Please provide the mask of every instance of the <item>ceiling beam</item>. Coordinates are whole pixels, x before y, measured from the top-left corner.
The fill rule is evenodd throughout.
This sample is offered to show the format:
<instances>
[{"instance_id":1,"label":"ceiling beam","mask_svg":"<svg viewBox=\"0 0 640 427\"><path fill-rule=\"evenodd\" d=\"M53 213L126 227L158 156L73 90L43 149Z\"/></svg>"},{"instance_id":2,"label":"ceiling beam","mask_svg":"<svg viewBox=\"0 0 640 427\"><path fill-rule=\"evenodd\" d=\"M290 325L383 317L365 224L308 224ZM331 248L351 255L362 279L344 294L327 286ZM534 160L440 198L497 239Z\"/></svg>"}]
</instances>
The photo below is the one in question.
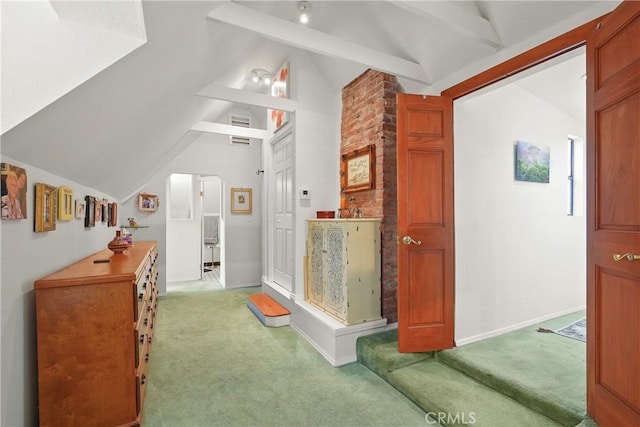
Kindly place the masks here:
<instances>
[{"instance_id":1,"label":"ceiling beam","mask_svg":"<svg viewBox=\"0 0 640 427\"><path fill-rule=\"evenodd\" d=\"M267 130L254 128L247 128L225 124L203 121L199 121L191 127L191 130L195 131L242 137L262 139L268 139L271 137L271 133Z\"/></svg>"},{"instance_id":2,"label":"ceiling beam","mask_svg":"<svg viewBox=\"0 0 640 427\"><path fill-rule=\"evenodd\" d=\"M498 50L503 48L503 44L492 23L481 16L461 7L449 1L421 1L421 2L402 0L389 0L390 3L416 14L436 20L444 24L451 29L461 34L494 48Z\"/></svg>"},{"instance_id":3,"label":"ceiling beam","mask_svg":"<svg viewBox=\"0 0 640 427\"><path fill-rule=\"evenodd\" d=\"M296 111L297 101L284 98L275 97L263 94L234 88L212 83L201 90L196 94L199 96L221 100L248 105L262 107L277 110L292 112Z\"/></svg>"},{"instance_id":4,"label":"ceiling beam","mask_svg":"<svg viewBox=\"0 0 640 427\"><path fill-rule=\"evenodd\" d=\"M209 18L240 27L257 33L269 39L312 52L355 62L374 69L410 79L421 83L430 84L427 74L420 64L366 47L280 18L265 14L253 9L234 3L224 3L213 10L208 14Z\"/></svg>"}]
</instances>

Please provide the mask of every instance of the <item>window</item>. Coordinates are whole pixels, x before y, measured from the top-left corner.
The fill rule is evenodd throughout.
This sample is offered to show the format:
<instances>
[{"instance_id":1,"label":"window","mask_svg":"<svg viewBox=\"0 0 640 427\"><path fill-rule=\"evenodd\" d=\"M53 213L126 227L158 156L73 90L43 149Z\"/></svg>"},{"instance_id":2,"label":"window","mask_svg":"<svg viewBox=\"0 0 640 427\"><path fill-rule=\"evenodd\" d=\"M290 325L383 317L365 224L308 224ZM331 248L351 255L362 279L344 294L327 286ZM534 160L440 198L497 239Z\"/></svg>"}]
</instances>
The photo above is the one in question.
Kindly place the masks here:
<instances>
[{"instance_id":1,"label":"window","mask_svg":"<svg viewBox=\"0 0 640 427\"><path fill-rule=\"evenodd\" d=\"M585 192L584 181L584 145L582 140L578 137L569 135L567 141L567 172L568 176L567 187L567 216L582 216L584 209Z\"/></svg>"},{"instance_id":2,"label":"window","mask_svg":"<svg viewBox=\"0 0 640 427\"><path fill-rule=\"evenodd\" d=\"M574 206L575 184L575 164L574 166L575 158L575 141L570 136L568 139L568 200L567 215L572 216L574 215Z\"/></svg>"}]
</instances>

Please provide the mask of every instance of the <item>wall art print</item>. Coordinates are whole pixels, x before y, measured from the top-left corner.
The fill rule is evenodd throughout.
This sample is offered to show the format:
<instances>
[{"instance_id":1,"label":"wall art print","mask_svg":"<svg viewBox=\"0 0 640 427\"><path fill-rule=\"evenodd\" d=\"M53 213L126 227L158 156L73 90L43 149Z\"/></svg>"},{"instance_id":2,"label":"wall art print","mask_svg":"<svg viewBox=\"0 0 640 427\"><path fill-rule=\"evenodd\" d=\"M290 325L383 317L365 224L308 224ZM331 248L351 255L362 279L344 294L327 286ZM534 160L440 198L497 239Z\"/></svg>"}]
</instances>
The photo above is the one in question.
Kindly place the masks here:
<instances>
[{"instance_id":1,"label":"wall art print","mask_svg":"<svg viewBox=\"0 0 640 427\"><path fill-rule=\"evenodd\" d=\"M252 188L231 188L231 212L237 214L252 214Z\"/></svg>"},{"instance_id":2,"label":"wall art print","mask_svg":"<svg viewBox=\"0 0 640 427\"><path fill-rule=\"evenodd\" d=\"M518 140L515 147L515 181L521 181L539 183L549 183L550 169L550 147L542 147L523 141Z\"/></svg>"},{"instance_id":3,"label":"wall art print","mask_svg":"<svg viewBox=\"0 0 640 427\"><path fill-rule=\"evenodd\" d=\"M282 98L289 98L289 63L286 61L274 76L272 85L271 86L271 96ZM283 125L289 121L289 113L284 111L276 110L270 110L269 113L273 124L276 130L280 129Z\"/></svg>"},{"instance_id":4,"label":"wall art print","mask_svg":"<svg viewBox=\"0 0 640 427\"><path fill-rule=\"evenodd\" d=\"M73 197L73 191L70 187L62 186L58 188L58 215L57 219L60 221L67 221L72 219L74 214L74 209L75 209Z\"/></svg>"},{"instance_id":5,"label":"wall art print","mask_svg":"<svg viewBox=\"0 0 640 427\"><path fill-rule=\"evenodd\" d=\"M57 201L57 188L43 183L35 183L35 204L34 227L34 232L43 232L54 231L56 227Z\"/></svg>"},{"instance_id":6,"label":"wall art print","mask_svg":"<svg viewBox=\"0 0 640 427\"><path fill-rule=\"evenodd\" d=\"M0 163L1 179L1 218L11 220L27 218L27 175L25 169L6 163Z\"/></svg>"}]
</instances>

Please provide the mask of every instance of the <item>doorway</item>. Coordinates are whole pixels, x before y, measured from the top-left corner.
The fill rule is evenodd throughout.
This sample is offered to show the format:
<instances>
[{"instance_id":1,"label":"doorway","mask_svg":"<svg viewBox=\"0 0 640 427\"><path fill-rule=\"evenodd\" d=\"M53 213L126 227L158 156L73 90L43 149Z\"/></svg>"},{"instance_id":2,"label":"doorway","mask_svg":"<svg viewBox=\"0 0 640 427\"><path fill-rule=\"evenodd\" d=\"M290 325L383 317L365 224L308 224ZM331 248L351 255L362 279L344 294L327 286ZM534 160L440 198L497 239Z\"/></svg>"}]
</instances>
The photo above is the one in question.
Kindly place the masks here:
<instances>
[{"instance_id":1,"label":"doorway","mask_svg":"<svg viewBox=\"0 0 640 427\"><path fill-rule=\"evenodd\" d=\"M583 210L586 193L584 182L585 160L583 153L586 136L586 86L583 77L586 72L585 48L581 48L454 102L454 157L456 229L456 273L455 334L457 346L498 335L524 326L585 309L586 303L586 218ZM516 178L516 146L519 142L548 153L550 164L547 182L532 182ZM572 194L567 180L571 173L572 159L574 167L574 209L570 215L568 204ZM574 157L570 156L568 137L574 141Z\"/></svg>"},{"instance_id":2,"label":"doorway","mask_svg":"<svg viewBox=\"0 0 640 427\"><path fill-rule=\"evenodd\" d=\"M202 273L202 279L209 281L218 281L223 288L224 286L224 276L221 272L223 267L222 264L222 257L224 245L224 219L222 214L223 210L223 182L218 176L200 176L200 191L202 207L202 223L201 227L202 233L201 245Z\"/></svg>"}]
</instances>

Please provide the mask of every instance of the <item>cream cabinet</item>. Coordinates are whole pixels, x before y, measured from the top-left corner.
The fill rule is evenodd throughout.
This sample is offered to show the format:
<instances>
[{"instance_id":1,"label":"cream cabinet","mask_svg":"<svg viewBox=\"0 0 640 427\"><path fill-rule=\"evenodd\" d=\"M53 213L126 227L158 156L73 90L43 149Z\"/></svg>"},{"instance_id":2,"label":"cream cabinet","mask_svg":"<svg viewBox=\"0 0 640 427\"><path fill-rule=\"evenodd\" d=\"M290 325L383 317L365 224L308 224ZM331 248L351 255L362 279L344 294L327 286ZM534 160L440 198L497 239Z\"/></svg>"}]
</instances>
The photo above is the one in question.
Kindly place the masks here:
<instances>
[{"instance_id":1,"label":"cream cabinet","mask_svg":"<svg viewBox=\"0 0 640 427\"><path fill-rule=\"evenodd\" d=\"M308 229L307 248L307 278L305 289L305 297L306 301L335 318L346 325L350 325L381 319L381 240L379 219L326 219L322 220L307 220Z\"/></svg>"}]
</instances>

